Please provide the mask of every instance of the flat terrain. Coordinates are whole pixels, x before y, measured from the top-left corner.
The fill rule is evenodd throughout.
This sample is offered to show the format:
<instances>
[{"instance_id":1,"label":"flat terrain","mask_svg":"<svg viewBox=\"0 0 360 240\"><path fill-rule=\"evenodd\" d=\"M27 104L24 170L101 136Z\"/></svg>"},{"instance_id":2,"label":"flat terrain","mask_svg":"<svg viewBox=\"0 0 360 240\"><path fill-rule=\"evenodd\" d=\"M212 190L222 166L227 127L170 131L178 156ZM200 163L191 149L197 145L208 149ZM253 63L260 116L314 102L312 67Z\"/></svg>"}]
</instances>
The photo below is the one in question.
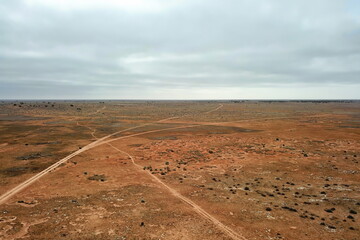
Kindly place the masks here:
<instances>
[{"instance_id":1,"label":"flat terrain","mask_svg":"<svg viewBox=\"0 0 360 240\"><path fill-rule=\"evenodd\" d=\"M243 239L262 239L357 240L360 235L360 102L282 102L234 101L1 101L0 109L0 239Z\"/></svg>"}]
</instances>

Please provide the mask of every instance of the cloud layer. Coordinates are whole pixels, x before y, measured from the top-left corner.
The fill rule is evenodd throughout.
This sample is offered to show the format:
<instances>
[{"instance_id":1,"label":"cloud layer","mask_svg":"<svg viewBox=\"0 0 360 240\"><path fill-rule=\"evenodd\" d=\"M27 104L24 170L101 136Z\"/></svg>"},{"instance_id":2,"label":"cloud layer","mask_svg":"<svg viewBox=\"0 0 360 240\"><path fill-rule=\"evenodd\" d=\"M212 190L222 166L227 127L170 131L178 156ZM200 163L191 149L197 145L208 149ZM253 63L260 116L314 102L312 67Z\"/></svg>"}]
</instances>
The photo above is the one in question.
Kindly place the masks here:
<instances>
[{"instance_id":1,"label":"cloud layer","mask_svg":"<svg viewBox=\"0 0 360 240\"><path fill-rule=\"evenodd\" d=\"M3 3L0 8L0 98L118 98L155 99L282 98L360 98L360 5L358 1L331 0L305 0L299 1L277 0L227 0L223 1L209 0L121 0L117 1L87 0L14 0Z\"/></svg>"}]
</instances>

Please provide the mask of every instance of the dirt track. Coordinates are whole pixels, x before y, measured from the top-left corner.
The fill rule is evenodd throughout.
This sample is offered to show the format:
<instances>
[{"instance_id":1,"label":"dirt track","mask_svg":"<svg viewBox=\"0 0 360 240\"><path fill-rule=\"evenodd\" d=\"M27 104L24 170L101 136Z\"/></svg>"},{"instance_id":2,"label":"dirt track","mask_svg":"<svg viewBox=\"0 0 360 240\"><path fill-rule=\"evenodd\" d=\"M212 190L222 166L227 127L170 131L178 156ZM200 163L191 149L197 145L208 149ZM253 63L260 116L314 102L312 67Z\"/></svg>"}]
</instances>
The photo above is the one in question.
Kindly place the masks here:
<instances>
[{"instance_id":1,"label":"dirt track","mask_svg":"<svg viewBox=\"0 0 360 240\"><path fill-rule=\"evenodd\" d=\"M51 174L1 207L3 214L0 218L0 234L6 238L27 236L37 239L46 239L63 236L85 239L108 239L112 237L122 237L139 239L164 236L168 239L307 239L357 239L357 215L359 211L357 175L358 137L350 110L356 104L332 105L282 103L224 104L224 108L208 103L189 107L188 103L142 103L138 105L101 105L94 103L90 105L79 105L84 112L68 107L68 113L59 108L59 117L30 123L12 122L1 124L8 129L2 145L3 159L7 162L2 166L3 185L13 190L18 193L46 166L56 167L52 159L66 160L66 153L73 152L76 156ZM38 132L35 138L31 135L12 142L14 138L34 129L36 125ZM55 133L44 136L38 130L50 129ZM173 108L183 119L173 117ZM52 158L40 157L50 153L54 154ZM54 229L54 233L47 233L42 229ZM27 160L28 155L41 158ZM41 224L30 224L45 218ZM40 166L38 171L32 170L32 166ZM125 130L117 131L120 125Z\"/></svg>"},{"instance_id":2,"label":"dirt track","mask_svg":"<svg viewBox=\"0 0 360 240\"><path fill-rule=\"evenodd\" d=\"M230 238L238 240L245 240L248 239L239 234L227 226L222 223L217 219L207 212L202 208L194 202L187 198L182 195L173 188L164 183L163 181L148 171L144 171L141 166L136 163L133 156L126 152L121 150L109 143L106 143L114 149L128 156L131 161L140 171L144 172L160 184L169 191L172 195L181 200L193 208L193 210L197 212L200 215L211 222L215 225L222 231L227 234Z\"/></svg>"},{"instance_id":3,"label":"dirt track","mask_svg":"<svg viewBox=\"0 0 360 240\"><path fill-rule=\"evenodd\" d=\"M81 153L90 149L104 144L108 144L110 146L114 149L128 156L132 163L140 170L142 170L142 166L138 165L134 160L134 157L127 153L117 148L110 143L111 142L126 138L152 133L177 129L195 127L200 125L190 125L163 129L143 132L120 137L109 140L105 140L119 133L142 127L156 123L162 122L181 117L172 117L170 118L163 119L153 123L145 124L135 127L125 129L108 135L99 139L94 135L95 132L96 131L88 127L86 127L92 131L91 135L98 140L87 145L57 162L46 169L27 180L4 194L0 198L0 204L4 203L13 196L24 189L29 186L42 177L48 173L54 170L62 164L66 162L70 159ZM198 205L189 199L185 197L178 192L174 189L166 184L154 175L147 171L142 171L144 172L154 179L164 187L174 196L181 200L192 207L197 213L214 224L222 231L227 234L231 238L237 240L246 240L246 238L236 232L227 226L222 223L203 209ZM216 108L203 114L207 114L215 111L219 109L224 106L221 104ZM77 125L82 126L78 123L77 121ZM101 110L99 110L95 113L97 113Z\"/></svg>"},{"instance_id":4,"label":"dirt track","mask_svg":"<svg viewBox=\"0 0 360 240\"><path fill-rule=\"evenodd\" d=\"M169 120L169 118L166 119L163 119L159 121L152 123L145 124L134 127L128 128L124 130L119 131L101 138L83 147L75 152L60 160L54 164L39 173L22 183L17 186L4 194L0 196L0 205L4 203L13 196L24 189L29 186L42 177L48 173L54 170L62 164L81 153L86 151L97 146L99 146L108 142L110 141L105 141L105 139L107 139L114 135L127 131L146 126L159 122L167 120ZM133 135L129 135L125 137L128 137L135 136L140 134L137 134Z\"/></svg>"}]
</instances>

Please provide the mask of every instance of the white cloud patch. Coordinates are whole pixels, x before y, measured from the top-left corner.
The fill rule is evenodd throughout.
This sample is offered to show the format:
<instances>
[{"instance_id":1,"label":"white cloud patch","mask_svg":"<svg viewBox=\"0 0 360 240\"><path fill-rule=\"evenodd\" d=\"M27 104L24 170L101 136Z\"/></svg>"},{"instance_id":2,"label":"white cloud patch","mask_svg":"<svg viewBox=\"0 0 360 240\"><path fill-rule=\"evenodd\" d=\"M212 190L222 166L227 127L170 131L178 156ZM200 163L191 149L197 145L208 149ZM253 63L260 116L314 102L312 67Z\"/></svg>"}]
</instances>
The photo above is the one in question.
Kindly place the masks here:
<instances>
[{"instance_id":1,"label":"white cloud patch","mask_svg":"<svg viewBox=\"0 0 360 240\"><path fill-rule=\"evenodd\" d=\"M97 9L101 8L106 9L117 8L115 9L131 12L158 12L166 10L180 2L181 1L175 0L162 1L160 0L60 0L62 1L54 0L25 0L25 5L32 7L36 7L40 6L50 8L57 10L67 11L82 10L80 11L87 10Z\"/></svg>"}]
</instances>

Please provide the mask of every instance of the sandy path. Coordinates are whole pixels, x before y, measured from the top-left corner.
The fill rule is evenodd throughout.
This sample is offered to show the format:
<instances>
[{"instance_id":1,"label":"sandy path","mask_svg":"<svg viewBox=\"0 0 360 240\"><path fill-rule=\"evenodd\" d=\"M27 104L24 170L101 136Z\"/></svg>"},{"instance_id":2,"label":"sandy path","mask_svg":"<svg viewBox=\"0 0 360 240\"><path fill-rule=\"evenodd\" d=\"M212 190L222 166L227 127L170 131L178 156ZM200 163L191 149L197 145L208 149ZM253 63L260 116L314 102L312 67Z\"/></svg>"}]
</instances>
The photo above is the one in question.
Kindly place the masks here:
<instances>
[{"instance_id":1,"label":"sandy path","mask_svg":"<svg viewBox=\"0 0 360 240\"><path fill-rule=\"evenodd\" d=\"M210 221L231 238L237 240L246 240L246 238L222 223L217 219L207 212L194 202L182 195L174 189L166 184L157 177L148 171L143 171L141 166L137 164L134 160L133 156L117 148L110 143L111 142L126 138L157 132L172 130L176 129L196 127L201 125L189 125L150 131L142 132L125 136L119 137L114 139L106 140L110 137L122 132L156 123L167 121L173 119L180 117L172 117L157 121L157 122L145 124L119 131L114 133L98 139L94 134L96 130L92 129L88 126L87 128L92 131L92 136L97 139L97 140L89 144L75 152L62 159L41 172L32 177L4 194L0 198L0 204L4 203L13 196L17 193L29 186L36 181L46 174L50 172L73 157L81 153L90 149L101 145L106 144L110 146L114 149L128 156L131 160L134 165L141 170L147 174L169 191L172 195L181 200L190 206L200 215L206 219ZM222 104L216 108L203 114L207 114L215 111L224 106ZM78 123L77 121L77 125L82 126Z\"/></svg>"},{"instance_id":2,"label":"sandy path","mask_svg":"<svg viewBox=\"0 0 360 240\"><path fill-rule=\"evenodd\" d=\"M133 165L140 171L148 175L165 188L174 196L189 205L200 215L214 224L222 231L227 234L230 238L238 240L245 240L247 239L222 223L194 202L182 195L173 188L169 186L165 183L159 178L152 174L148 171L144 171L142 166L136 163L134 157L125 151L121 150L114 146L110 143L105 143L117 151L129 157ZM91 134L95 139L99 139L94 135L96 130L84 125L80 125L77 121L77 125L85 127L92 131ZM213 110L218 110L223 106L221 106ZM212 110L206 113L214 112ZM130 137L129 135L125 137ZM146 132L145 134L150 132ZM165 129L168 130L170 129ZM118 140L120 139L115 139Z\"/></svg>"},{"instance_id":3,"label":"sandy path","mask_svg":"<svg viewBox=\"0 0 360 240\"><path fill-rule=\"evenodd\" d=\"M140 171L148 175L165 188L174 196L182 201L192 207L194 211L198 213L199 215L213 223L217 227L231 238L237 240L246 240L246 238L222 223L194 202L188 198L182 195L177 191L173 188L169 186L156 176L152 174L148 171L144 171L142 166L136 163L134 157L128 153L124 151L119 149L111 144L110 142L126 138L144 134L156 132L165 131L173 129L195 127L199 125L193 125L191 126L184 126L172 128L143 132L138 134L134 134L113 139L106 142L101 143L101 145L105 143L117 151L127 156L131 161L134 166ZM223 107L222 103L220 106L212 110L205 113L206 114L213 112ZM86 126L83 126L88 128L90 130L94 132L90 133L94 136L92 137L97 138L94 134L96 130Z\"/></svg>"},{"instance_id":4,"label":"sandy path","mask_svg":"<svg viewBox=\"0 0 360 240\"><path fill-rule=\"evenodd\" d=\"M316 118L329 117L332 115L326 114L316 114L312 115L305 115L290 117L279 117L263 118L259 118L245 119L232 121L216 122L205 122L181 121L173 121L170 123L185 124L190 124L188 125L194 124L198 125L215 126L228 126L225 124L238 123L260 121L282 120L287 119L293 119L295 120L301 118Z\"/></svg>"},{"instance_id":5,"label":"sandy path","mask_svg":"<svg viewBox=\"0 0 360 240\"><path fill-rule=\"evenodd\" d=\"M172 130L188 128L197 127L204 125L220 125L226 123L230 123L232 122L212 123L203 123L199 124L199 123L192 125L188 125L170 128L149 131L137 133L108 140L105 140L111 137L120 133L135 129L157 123L164 122L175 119L179 118L181 117L171 117L169 118L163 119L155 122L144 124L126 129L118 131L98 139L64 158L37 174L0 196L0 205L4 203L13 196L17 193L29 186L37 180L48 173L52 171L62 164L66 162L70 159L79 154L92 148L118 140L132 137L146 134ZM309 117L314 117L325 116L323 115L318 115L306 116ZM283 118L269 118L265 120L281 119ZM222 108L222 105L216 108L216 110ZM213 110L206 112L205 114L213 112ZM241 121L231 121L234 123L239 122L243 122ZM252 121L250 120L243 120L246 121Z\"/></svg>"},{"instance_id":6,"label":"sandy path","mask_svg":"<svg viewBox=\"0 0 360 240\"><path fill-rule=\"evenodd\" d=\"M126 152L121 150L109 143L106 143L114 149L128 156L132 163L142 172L143 172L151 177L165 188L174 196L187 204L192 207L194 211L195 211L204 218L210 221L211 222L231 238L237 240L244 240L248 239L239 234L227 226L222 223L217 219L191 200L182 195L177 191L173 188L169 186L165 183L159 178L151 173L151 172L143 170L143 167L135 162L134 157L130 155L130 154Z\"/></svg>"},{"instance_id":7,"label":"sandy path","mask_svg":"<svg viewBox=\"0 0 360 240\"><path fill-rule=\"evenodd\" d=\"M47 168L39 173L26 180L7 192L0 196L0 205L3 204L9 199L16 194L32 184L39 179L48 173L52 171L58 167L62 164L66 162L70 159L80 154L81 153L86 151L97 146L110 142L109 140L105 141L107 139L111 137L120 133L135 129L153 124L162 122L178 118L180 117L169 117L171 118L162 119L158 121L144 124L137 126L118 131L98 139L95 141L89 144L74 152L62 159ZM132 134L134 135L129 135L128 137L140 135L142 134ZM119 139L124 138L126 137L120 137L115 139Z\"/></svg>"},{"instance_id":8,"label":"sandy path","mask_svg":"<svg viewBox=\"0 0 360 240\"><path fill-rule=\"evenodd\" d=\"M214 109L204 113L204 114L208 114L218 110L223 107L223 104L221 104L216 108Z\"/></svg>"},{"instance_id":9,"label":"sandy path","mask_svg":"<svg viewBox=\"0 0 360 240\"><path fill-rule=\"evenodd\" d=\"M111 134L101 138L91 143L72 153L66 157L60 160L54 164L37 174L28 179L7 192L0 196L0 205L3 204L9 199L16 194L32 184L43 176L52 171L67 161L83 152L84 152L94 147L102 145L101 142L109 138L114 135L127 131L135 129L153 124L169 120L174 118L176 117L171 117L154 122L140 125L135 127L128 128Z\"/></svg>"}]
</instances>

